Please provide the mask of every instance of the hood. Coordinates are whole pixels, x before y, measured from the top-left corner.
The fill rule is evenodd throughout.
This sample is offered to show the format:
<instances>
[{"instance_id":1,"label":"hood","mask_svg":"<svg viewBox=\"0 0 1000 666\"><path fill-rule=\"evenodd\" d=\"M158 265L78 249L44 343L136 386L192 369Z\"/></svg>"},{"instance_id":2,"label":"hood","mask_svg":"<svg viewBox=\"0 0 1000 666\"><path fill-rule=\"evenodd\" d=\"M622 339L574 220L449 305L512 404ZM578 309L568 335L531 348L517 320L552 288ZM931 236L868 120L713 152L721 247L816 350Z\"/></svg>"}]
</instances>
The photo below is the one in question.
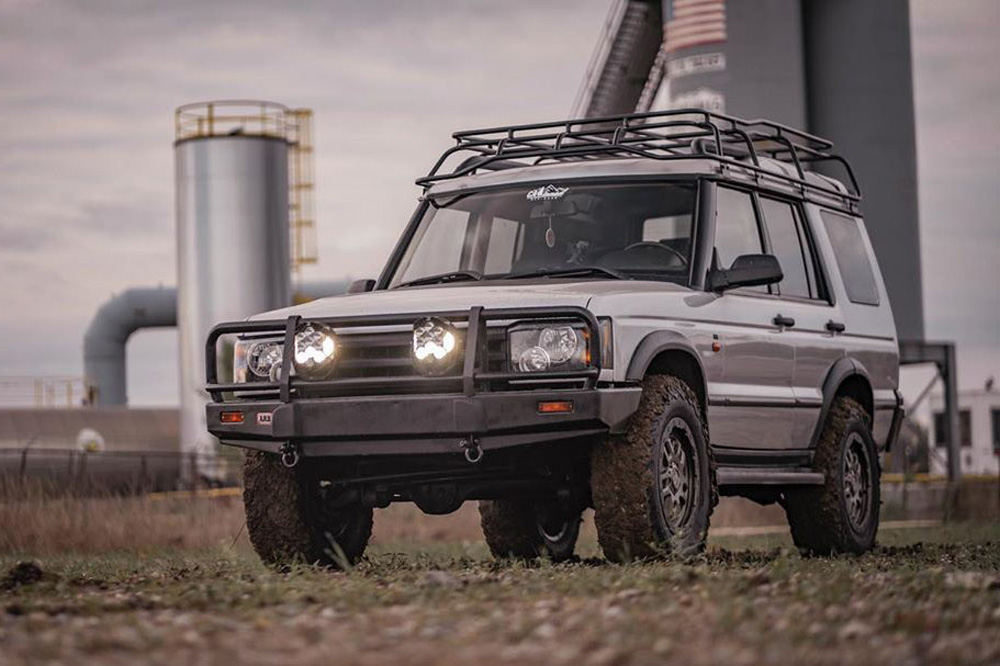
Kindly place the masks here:
<instances>
[{"instance_id":1,"label":"hood","mask_svg":"<svg viewBox=\"0 0 1000 666\"><path fill-rule=\"evenodd\" d=\"M487 309L496 308L566 306L588 307L593 299L599 297L602 305L618 294L635 294L639 292L653 292L690 293L690 289L674 284L661 282L622 280L572 280L535 279L531 280L468 282L387 290L322 298L312 302L255 315L252 320L285 318L292 315L310 318L367 315L402 314L469 309L474 306L481 306ZM594 312L599 316L605 312Z\"/></svg>"}]
</instances>

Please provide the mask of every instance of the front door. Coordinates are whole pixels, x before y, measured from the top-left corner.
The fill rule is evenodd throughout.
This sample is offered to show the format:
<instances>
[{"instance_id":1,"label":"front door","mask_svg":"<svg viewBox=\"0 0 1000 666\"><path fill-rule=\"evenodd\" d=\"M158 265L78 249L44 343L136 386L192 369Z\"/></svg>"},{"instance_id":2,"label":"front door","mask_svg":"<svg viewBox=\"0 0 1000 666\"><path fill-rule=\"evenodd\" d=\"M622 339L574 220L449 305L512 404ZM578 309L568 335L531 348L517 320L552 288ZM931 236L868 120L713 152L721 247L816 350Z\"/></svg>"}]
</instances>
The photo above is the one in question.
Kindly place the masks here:
<instances>
[{"instance_id":1,"label":"front door","mask_svg":"<svg viewBox=\"0 0 1000 666\"><path fill-rule=\"evenodd\" d=\"M709 416L711 441L716 446L737 449L791 449L795 412L795 398L792 386L795 364L795 350L783 324L777 318L779 307L777 296L767 286L732 290L716 297L702 312L716 323L724 366L722 381L709 384ZM768 252L753 194L719 185L716 198L715 263L718 268L728 268L737 256Z\"/></svg>"}]
</instances>

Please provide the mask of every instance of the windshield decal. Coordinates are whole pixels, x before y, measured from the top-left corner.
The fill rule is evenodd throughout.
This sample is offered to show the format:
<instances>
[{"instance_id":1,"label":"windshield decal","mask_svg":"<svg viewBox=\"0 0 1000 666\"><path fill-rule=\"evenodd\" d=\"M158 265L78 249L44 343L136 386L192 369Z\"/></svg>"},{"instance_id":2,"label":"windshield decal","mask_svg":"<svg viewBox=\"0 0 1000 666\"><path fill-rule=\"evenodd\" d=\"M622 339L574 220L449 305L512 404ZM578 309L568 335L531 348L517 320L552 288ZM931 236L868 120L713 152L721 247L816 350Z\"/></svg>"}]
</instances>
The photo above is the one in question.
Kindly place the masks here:
<instances>
[{"instance_id":1,"label":"windshield decal","mask_svg":"<svg viewBox=\"0 0 1000 666\"><path fill-rule=\"evenodd\" d=\"M528 192L526 197L528 201L548 201L561 199L568 191L569 187L558 187L551 184L537 188Z\"/></svg>"}]
</instances>

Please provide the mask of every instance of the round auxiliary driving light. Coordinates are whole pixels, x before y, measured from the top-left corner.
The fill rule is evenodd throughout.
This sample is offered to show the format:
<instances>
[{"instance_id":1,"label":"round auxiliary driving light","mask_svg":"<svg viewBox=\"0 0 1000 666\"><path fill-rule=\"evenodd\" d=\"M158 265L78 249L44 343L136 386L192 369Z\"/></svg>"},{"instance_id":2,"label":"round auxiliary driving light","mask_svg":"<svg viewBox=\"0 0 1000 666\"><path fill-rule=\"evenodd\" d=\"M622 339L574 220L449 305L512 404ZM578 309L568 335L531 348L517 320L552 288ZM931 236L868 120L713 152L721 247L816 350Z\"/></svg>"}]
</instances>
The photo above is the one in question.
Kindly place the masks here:
<instances>
[{"instance_id":1,"label":"round auxiliary driving light","mask_svg":"<svg viewBox=\"0 0 1000 666\"><path fill-rule=\"evenodd\" d=\"M310 322L300 327L295 334L294 343L293 363L297 373L307 379L325 379L332 373L337 354L338 343L333 330L326 326L315 322Z\"/></svg>"},{"instance_id":2,"label":"round auxiliary driving light","mask_svg":"<svg viewBox=\"0 0 1000 666\"><path fill-rule=\"evenodd\" d=\"M448 322L436 317L422 318L414 323L412 355L414 365L423 373L429 375L437 375L446 372L453 364L458 355L457 351L459 339L457 330Z\"/></svg>"}]
</instances>

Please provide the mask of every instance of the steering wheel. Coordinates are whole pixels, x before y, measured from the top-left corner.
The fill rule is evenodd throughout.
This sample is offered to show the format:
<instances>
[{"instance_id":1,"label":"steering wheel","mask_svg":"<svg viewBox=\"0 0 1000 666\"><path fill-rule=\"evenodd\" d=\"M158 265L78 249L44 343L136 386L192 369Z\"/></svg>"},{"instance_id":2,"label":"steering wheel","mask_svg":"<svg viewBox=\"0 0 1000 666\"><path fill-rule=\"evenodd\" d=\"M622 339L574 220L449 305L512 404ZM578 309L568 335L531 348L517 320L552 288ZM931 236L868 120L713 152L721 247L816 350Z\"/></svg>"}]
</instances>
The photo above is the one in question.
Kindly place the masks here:
<instances>
[{"instance_id":1,"label":"steering wheel","mask_svg":"<svg viewBox=\"0 0 1000 666\"><path fill-rule=\"evenodd\" d=\"M688 258L678 250L658 242L650 241L641 241L632 244L624 248L621 252L628 252L642 248L650 248L666 252L674 257L679 261L681 266L687 266L688 262Z\"/></svg>"}]
</instances>

